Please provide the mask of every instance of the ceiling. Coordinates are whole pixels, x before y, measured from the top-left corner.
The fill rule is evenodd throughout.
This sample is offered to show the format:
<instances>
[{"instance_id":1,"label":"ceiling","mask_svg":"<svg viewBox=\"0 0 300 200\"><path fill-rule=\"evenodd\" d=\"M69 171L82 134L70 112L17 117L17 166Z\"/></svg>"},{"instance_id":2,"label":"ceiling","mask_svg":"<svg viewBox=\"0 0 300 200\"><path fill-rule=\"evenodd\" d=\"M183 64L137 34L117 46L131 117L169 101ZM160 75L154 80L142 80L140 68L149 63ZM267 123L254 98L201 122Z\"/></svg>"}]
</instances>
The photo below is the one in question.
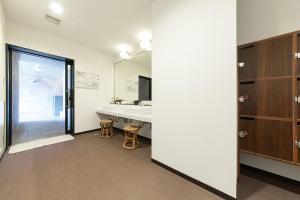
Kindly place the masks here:
<instances>
[{"instance_id":1,"label":"ceiling","mask_svg":"<svg viewBox=\"0 0 300 200\"><path fill-rule=\"evenodd\" d=\"M34 28L71 41L114 55L118 54L121 45L127 45L132 48L137 47L139 42L138 35L143 32L151 32L151 4L152 0L72 0L55 0L64 7L64 13L60 16L53 14L48 6L52 0L2 0L5 13L7 20ZM47 13L61 20L61 25L56 25L49 22L44 19Z\"/></svg>"}]
</instances>

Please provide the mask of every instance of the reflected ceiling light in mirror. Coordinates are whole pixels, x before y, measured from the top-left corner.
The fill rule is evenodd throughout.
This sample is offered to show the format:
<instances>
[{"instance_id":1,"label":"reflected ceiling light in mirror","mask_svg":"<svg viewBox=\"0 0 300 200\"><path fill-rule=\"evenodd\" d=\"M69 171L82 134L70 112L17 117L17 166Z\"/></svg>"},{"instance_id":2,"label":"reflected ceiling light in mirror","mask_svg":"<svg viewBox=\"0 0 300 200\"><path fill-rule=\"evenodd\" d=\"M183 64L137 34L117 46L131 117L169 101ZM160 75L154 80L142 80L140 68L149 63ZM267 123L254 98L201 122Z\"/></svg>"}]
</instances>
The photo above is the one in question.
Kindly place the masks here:
<instances>
[{"instance_id":1,"label":"reflected ceiling light in mirror","mask_svg":"<svg viewBox=\"0 0 300 200\"><path fill-rule=\"evenodd\" d=\"M132 58L131 54L129 53L132 52L132 47L126 44L122 44L120 45L119 45L118 49L120 52L119 56L124 59L128 60Z\"/></svg>"},{"instance_id":2,"label":"reflected ceiling light in mirror","mask_svg":"<svg viewBox=\"0 0 300 200\"><path fill-rule=\"evenodd\" d=\"M62 14L64 10L62 6L57 2L54 1L50 3L50 8L52 11L54 13L58 15Z\"/></svg>"},{"instance_id":3,"label":"reflected ceiling light in mirror","mask_svg":"<svg viewBox=\"0 0 300 200\"><path fill-rule=\"evenodd\" d=\"M152 42L149 40L144 40L140 42L140 46L143 50L144 49L148 51L151 51L152 49Z\"/></svg>"},{"instance_id":4,"label":"reflected ceiling light in mirror","mask_svg":"<svg viewBox=\"0 0 300 200\"><path fill-rule=\"evenodd\" d=\"M150 31L143 31L145 32L141 32L138 34L138 38L140 42L140 44L139 44L141 48L147 50L147 51L151 51L152 49L152 35Z\"/></svg>"},{"instance_id":5,"label":"reflected ceiling light in mirror","mask_svg":"<svg viewBox=\"0 0 300 200\"><path fill-rule=\"evenodd\" d=\"M119 55L121 58L128 60L132 58L132 56L126 51L121 51Z\"/></svg>"}]
</instances>

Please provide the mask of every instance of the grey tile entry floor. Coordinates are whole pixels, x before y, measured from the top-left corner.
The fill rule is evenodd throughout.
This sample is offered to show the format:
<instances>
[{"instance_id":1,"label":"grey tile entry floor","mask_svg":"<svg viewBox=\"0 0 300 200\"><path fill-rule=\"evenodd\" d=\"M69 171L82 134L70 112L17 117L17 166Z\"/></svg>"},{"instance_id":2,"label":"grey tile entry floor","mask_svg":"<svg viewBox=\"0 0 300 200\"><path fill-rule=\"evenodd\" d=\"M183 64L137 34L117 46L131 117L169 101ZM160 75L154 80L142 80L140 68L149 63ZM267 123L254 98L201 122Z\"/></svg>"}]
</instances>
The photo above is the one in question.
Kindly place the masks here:
<instances>
[{"instance_id":1,"label":"grey tile entry floor","mask_svg":"<svg viewBox=\"0 0 300 200\"><path fill-rule=\"evenodd\" d=\"M59 120L54 121L44 121L26 122L22 122L17 125L13 130L12 135L12 145L18 144L35 140L40 139L56 136L63 135L65 134L65 121L61 120Z\"/></svg>"}]
</instances>

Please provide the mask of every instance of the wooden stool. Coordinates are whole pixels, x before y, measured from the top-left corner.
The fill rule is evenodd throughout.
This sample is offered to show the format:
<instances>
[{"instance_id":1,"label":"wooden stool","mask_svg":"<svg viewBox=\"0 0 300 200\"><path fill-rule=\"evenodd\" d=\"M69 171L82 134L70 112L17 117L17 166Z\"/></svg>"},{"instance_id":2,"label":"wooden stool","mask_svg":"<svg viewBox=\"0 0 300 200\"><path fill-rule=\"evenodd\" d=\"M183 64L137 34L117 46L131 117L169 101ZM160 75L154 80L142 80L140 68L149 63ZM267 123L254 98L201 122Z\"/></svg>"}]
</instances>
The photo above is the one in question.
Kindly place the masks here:
<instances>
[{"instance_id":1,"label":"wooden stool","mask_svg":"<svg viewBox=\"0 0 300 200\"><path fill-rule=\"evenodd\" d=\"M100 137L104 137L108 138L114 136L113 127L113 120L101 120L100 123L101 128L100 131Z\"/></svg>"},{"instance_id":2,"label":"wooden stool","mask_svg":"<svg viewBox=\"0 0 300 200\"><path fill-rule=\"evenodd\" d=\"M131 150L136 149L139 145L138 136L138 132L140 129L140 127L131 125L128 125L124 128L125 140L123 143L123 148Z\"/></svg>"}]
</instances>

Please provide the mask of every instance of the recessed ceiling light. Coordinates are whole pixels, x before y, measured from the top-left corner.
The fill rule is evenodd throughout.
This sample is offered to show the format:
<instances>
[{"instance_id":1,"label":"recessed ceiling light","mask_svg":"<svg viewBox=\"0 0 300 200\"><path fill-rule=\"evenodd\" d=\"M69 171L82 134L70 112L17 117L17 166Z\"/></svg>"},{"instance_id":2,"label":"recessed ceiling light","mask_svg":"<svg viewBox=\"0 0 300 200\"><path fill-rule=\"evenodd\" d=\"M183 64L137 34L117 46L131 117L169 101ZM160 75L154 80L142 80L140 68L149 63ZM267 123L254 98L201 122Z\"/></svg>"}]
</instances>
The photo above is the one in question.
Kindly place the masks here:
<instances>
[{"instance_id":1,"label":"recessed ceiling light","mask_svg":"<svg viewBox=\"0 0 300 200\"><path fill-rule=\"evenodd\" d=\"M64 11L62 6L57 2L51 2L50 7L53 13L58 14L59 15L63 13L63 11Z\"/></svg>"}]
</instances>

